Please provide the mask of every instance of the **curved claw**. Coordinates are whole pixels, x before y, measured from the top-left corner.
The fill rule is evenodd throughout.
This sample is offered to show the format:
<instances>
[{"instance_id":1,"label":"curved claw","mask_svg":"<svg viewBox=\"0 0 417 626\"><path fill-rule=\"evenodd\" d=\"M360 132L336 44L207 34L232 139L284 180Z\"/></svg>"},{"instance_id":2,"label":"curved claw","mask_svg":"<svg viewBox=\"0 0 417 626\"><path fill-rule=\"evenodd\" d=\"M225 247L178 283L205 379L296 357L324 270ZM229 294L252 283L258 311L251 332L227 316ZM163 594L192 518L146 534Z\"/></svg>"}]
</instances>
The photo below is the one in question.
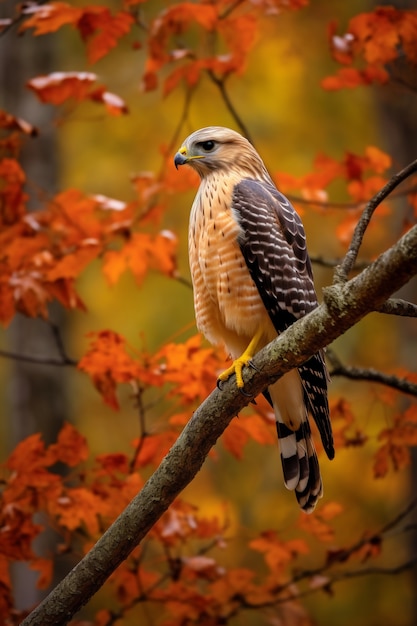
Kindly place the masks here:
<instances>
[{"instance_id":1,"label":"curved claw","mask_svg":"<svg viewBox=\"0 0 417 626\"><path fill-rule=\"evenodd\" d=\"M241 395L242 395L247 398L252 398L252 394L247 393L242 389L244 388L238 388Z\"/></svg>"},{"instance_id":2,"label":"curved claw","mask_svg":"<svg viewBox=\"0 0 417 626\"><path fill-rule=\"evenodd\" d=\"M257 372L260 372L260 369L256 366L252 360L249 360L247 363L247 364L249 367Z\"/></svg>"},{"instance_id":3,"label":"curved claw","mask_svg":"<svg viewBox=\"0 0 417 626\"><path fill-rule=\"evenodd\" d=\"M218 377L216 384L217 388L221 391L223 391L223 385L224 381L219 378Z\"/></svg>"}]
</instances>

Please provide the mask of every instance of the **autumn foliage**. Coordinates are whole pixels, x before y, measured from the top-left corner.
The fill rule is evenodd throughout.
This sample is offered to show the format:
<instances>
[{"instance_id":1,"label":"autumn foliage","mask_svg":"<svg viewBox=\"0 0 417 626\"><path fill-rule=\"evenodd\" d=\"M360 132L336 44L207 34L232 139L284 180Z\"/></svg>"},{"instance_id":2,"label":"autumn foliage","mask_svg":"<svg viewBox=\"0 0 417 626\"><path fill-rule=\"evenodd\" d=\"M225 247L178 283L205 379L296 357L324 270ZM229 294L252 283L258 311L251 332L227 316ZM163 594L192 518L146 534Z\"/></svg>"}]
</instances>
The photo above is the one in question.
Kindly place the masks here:
<instances>
[{"instance_id":1,"label":"autumn foliage","mask_svg":"<svg viewBox=\"0 0 417 626\"><path fill-rule=\"evenodd\" d=\"M183 341L170 339L154 352L133 344L109 327L86 336L84 353L66 363L90 380L105 404L118 412L122 388L129 391L132 409L141 412L144 398L155 393L163 399L163 417L155 429L142 425L128 455L117 451L93 457L81 427L65 424L55 443L46 446L39 432L20 442L3 463L0 520L0 622L17 625L27 612L15 610L10 565L17 561L27 562L38 574L38 588L48 589L55 573L52 555L37 555L32 543L49 527L59 536L57 552L79 559L123 510L172 445L184 424L212 389L227 357L220 348L209 347L197 333ZM206 514L180 497L154 527L143 546L136 549L106 584L112 601L72 624L103 626L128 623L129 615L140 605L150 606L153 622L166 626L226 624L234 617L258 611L260 624L313 624L300 597L321 591L331 598L336 583L368 562L377 563L389 536L386 528L371 529L340 544L335 527L349 503L326 499L313 516L298 515L294 532L266 529L245 541L246 563L229 563L223 556L237 530L225 504L223 514ZM178 247L187 245L171 230L164 228L164 217L174 201L197 187L192 173L176 173L171 159L173 147L159 138L161 159L160 172L138 172L132 179L132 199L127 201L65 187L53 196L46 189L35 211L28 209L30 189L21 160L21 142L34 140L39 132L29 119L20 119L11 111L0 111L0 322L6 329L17 314L49 321L51 303L58 302L67 312L88 311L90 303L81 296L78 279L96 262L110 287L118 283L126 272L132 275L139 290L148 276L157 273L169 281L182 280L178 268ZM283 11L302 11L307 2L294 0L175 2L156 12L149 0L123 0L116 9L95 5L82 7L63 2L23 3L1 24L5 35L13 25L23 37L40 37L72 28L79 34L89 66L111 54L124 38L129 38L132 49L146 52L140 78L143 96L154 91L165 96L183 88L190 94L205 76L221 91L230 76L241 77L266 22ZM271 172L280 190L291 198L301 214L307 211L333 219L335 239L345 250L365 202L387 182L393 165L391 156L377 146L364 146L360 154L347 150L340 159L318 152L310 172L300 175L282 171ZM329 91L390 81L389 65L403 55L416 66L417 12L384 7L352 17L343 35L334 21L329 26L330 55L342 68L332 76L323 77L322 87ZM59 71L29 78L25 89L46 105L76 107L88 102L110 117L129 115L129 106L92 71ZM410 447L417 445L417 412L410 396L400 405L398 391L391 390L388 402L394 413L389 425L380 420L372 474L379 480L410 466ZM274 419L267 402L260 398L226 430L220 445L243 465L248 445L271 446L267 453L277 455ZM337 451L362 449L369 440L366 427L357 420L354 402L336 394L330 398ZM392 206L386 202L373 219L369 230L377 241L392 217ZM409 180L408 200L415 217L417 210L415 181ZM344 211L330 202L335 185L346 199ZM400 233L409 229L409 217L397 226ZM321 544L319 564L315 560L317 544ZM66 469L56 473L57 463Z\"/></svg>"}]
</instances>

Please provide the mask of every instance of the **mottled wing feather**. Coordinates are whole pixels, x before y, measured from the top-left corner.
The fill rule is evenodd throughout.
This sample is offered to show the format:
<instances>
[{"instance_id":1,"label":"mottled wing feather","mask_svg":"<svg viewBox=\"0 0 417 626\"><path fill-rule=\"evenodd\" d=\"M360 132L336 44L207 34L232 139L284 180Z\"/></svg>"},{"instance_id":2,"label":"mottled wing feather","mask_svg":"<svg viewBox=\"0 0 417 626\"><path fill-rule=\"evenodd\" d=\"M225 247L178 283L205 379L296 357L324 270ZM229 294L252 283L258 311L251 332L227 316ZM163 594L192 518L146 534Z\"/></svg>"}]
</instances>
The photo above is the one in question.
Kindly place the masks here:
<instances>
[{"instance_id":1,"label":"mottled wing feather","mask_svg":"<svg viewBox=\"0 0 417 626\"><path fill-rule=\"evenodd\" d=\"M247 266L277 332L281 333L290 325L317 307L317 299L312 276L311 265L306 246L306 239L302 222L289 201L272 185L264 182L250 179L244 179L234 187L232 199L232 210L242 230L238 241ZM303 383L306 403L317 424L327 455L333 459L334 452L327 396L327 372L322 353L317 353L298 369Z\"/></svg>"},{"instance_id":2,"label":"mottled wing feather","mask_svg":"<svg viewBox=\"0 0 417 626\"><path fill-rule=\"evenodd\" d=\"M325 451L330 460L334 457L335 453L333 440L332 429L329 414L330 414L327 395L327 387L328 375L322 351L313 356L308 361L298 368L303 384L306 403L317 425Z\"/></svg>"}]
</instances>

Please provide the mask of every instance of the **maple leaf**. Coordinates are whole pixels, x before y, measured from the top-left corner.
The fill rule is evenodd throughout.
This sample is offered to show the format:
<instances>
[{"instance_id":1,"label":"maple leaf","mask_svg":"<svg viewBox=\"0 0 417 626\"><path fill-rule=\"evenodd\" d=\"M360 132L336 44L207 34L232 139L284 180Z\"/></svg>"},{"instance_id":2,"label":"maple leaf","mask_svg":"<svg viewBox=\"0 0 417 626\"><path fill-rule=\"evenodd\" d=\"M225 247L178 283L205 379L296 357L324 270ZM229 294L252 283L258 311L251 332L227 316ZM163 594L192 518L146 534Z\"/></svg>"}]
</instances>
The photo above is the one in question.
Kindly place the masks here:
<instances>
[{"instance_id":1,"label":"maple leaf","mask_svg":"<svg viewBox=\"0 0 417 626\"><path fill-rule=\"evenodd\" d=\"M136 380L140 380L146 384L158 385L162 384L159 372L150 370L129 354L130 348L127 342L121 335L109 330L105 330L97 333L91 333L87 335L92 339L90 347L78 364L78 368L90 376L95 386L102 396L104 401L113 409L118 410L119 406L116 394L117 383L130 383Z\"/></svg>"},{"instance_id":2,"label":"maple leaf","mask_svg":"<svg viewBox=\"0 0 417 626\"><path fill-rule=\"evenodd\" d=\"M87 55L90 63L94 63L103 57L113 48L117 45L119 39L128 33L134 23L134 19L132 15L125 11L120 11L113 16L108 8L101 6L91 6L83 10L82 14L77 22L77 27L80 32L82 38L87 44Z\"/></svg>"},{"instance_id":3,"label":"maple leaf","mask_svg":"<svg viewBox=\"0 0 417 626\"><path fill-rule=\"evenodd\" d=\"M33 473L38 469L44 469L59 461L55 450L46 447L39 433L35 433L18 443L6 462L6 466L10 469L18 473Z\"/></svg>"},{"instance_id":4,"label":"maple leaf","mask_svg":"<svg viewBox=\"0 0 417 626\"><path fill-rule=\"evenodd\" d=\"M96 86L97 75L91 72L54 72L47 75L38 76L29 80L25 85L33 91L42 102L58 105L62 104L67 100L72 99L78 102L85 100L103 104L108 112L112 115L116 116L128 113L128 109L122 98L106 90L106 87L102 85Z\"/></svg>"},{"instance_id":5,"label":"maple leaf","mask_svg":"<svg viewBox=\"0 0 417 626\"><path fill-rule=\"evenodd\" d=\"M247 57L253 47L257 30L258 23L255 14L248 14L235 17L231 15L226 19L219 20L217 30L222 36L227 46L227 52L223 55L218 55L212 65L213 69L219 71L223 74L235 73L238 75L244 71Z\"/></svg>"},{"instance_id":6,"label":"maple leaf","mask_svg":"<svg viewBox=\"0 0 417 626\"><path fill-rule=\"evenodd\" d=\"M216 26L218 17L218 8L211 4L196 4L189 2L181 2L177 4L169 7L162 11L152 23L149 30L148 47L149 53L145 65L145 69L142 81L142 88L146 91L150 91L156 89L158 85L157 72L162 68L165 63L169 62L174 58L168 48L171 37L177 37L181 35L186 31L190 24L196 24L207 31L213 31Z\"/></svg>"},{"instance_id":7,"label":"maple leaf","mask_svg":"<svg viewBox=\"0 0 417 626\"><path fill-rule=\"evenodd\" d=\"M54 563L52 559L38 557L30 562L30 569L37 571L40 575L37 581L37 585L36 585L38 589L47 589L50 585L52 581L53 574L54 568Z\"/></svg>"},{"instance_id":8,"label":"maple leaf","mask_svg":"<svg viewBox=\"0 0 417 626\"><path fill-rule=\"evenodd\" d=\"M411 460L410 447L417 446L417 407L413 404L405 411L396 416L392 427L383 430L379 435L378 440L384 442L376 452L374 462L374 474L375 478L381 478L387 474L391 465L394 471L398 471L408 466Z\"/></svg>"},{"instance_id":9,"label":"maple leaf","mask_svg":"<svg viewBox=\"0 0 417 626\"><path fill-rule=\"evenodd\" d=\"M75 25L82 15L84 11L80 8L76 8L65 2L51 2L45 5L38 4L30 6L30 17L23 22L20 27L21 31L33 28L36 36L54 32L65 25Z\"/></svg>"},{"instance_id":10,"label":"maple leaf","mask_svg":"<svg viewBox=\"0 0 417 626\"><path fill-rule=\"evenodd\" d=\"M15 159L4 158L0 160L0 201L1 205L0 218L0 226L9 226L19 220L24 213L27 197L23 190L26 179L25 173L19 164Z\"/></svg>"},{"instance_id":11,"label":"maple leaf","mask_svg":"<svg viewBox=\"0 0 417 626\"><path fill-rule=\"evenodd\" d=\"M133 16L127 11L120 11L113 16L108 7L98 6L90 6L86 8L76 8L65 2L51 2L46 5L31 6L30 11L30 17L25 20L20 27L21 31L33 28L36 36L54 32L66 25L70 25L78 30L83 40L87 45L87 55L90 63L94 63L104 56L117 45L119 39L129 32L134 22Z\"/></svg>"},{"instance_id":12,"label":"maple leaf","mask_svg":"<svg viewBox=\"0 0 417 626\"><path fill-rule=\"evenodd\" d=\"M282 574L288 563L295 559L300 554L306 554L310 551L307 545L303 540L296 539L287 541L281 541L275 531L265 531L257 538L251 541L249 545L252 549L256 550L264 554L265 561L273 574Z\"/></svg>"},{"instance_id":13,"label":"maple leaf","mask_svg":"<svg viewBox=\"0 0 417 626\"><path fill-rule=\"evenodd\" d=\"M38 135L38 129L27 121L7 113L3 110L0 109L0 128L10 129L13 130L17 130L23 133L34 137Z\"/></svg>"},{"instance_id":14,"label":"maple leaf","mask_svg":"<svg viewBox=\"0 0 417 626\"><path fill-rule=\"evenodd\" d=\"M105 87L101 86L89 93L89 99L95 102L103 103L109 113L114 116L119 116L123 114L127 114L129 110L126 104L122 98L116 94L110 92L105 90Z\"/></svg>"},{"instance_id":15,"label":"maple leaf","mask_svg":"<svg viewBox=\"0 0 417 626\"><path fill-rule=\"evenodd\" d=\"M155 356L155 360L160 363L166 381L175 384L169 395L179 395L183 403L187 405L198 399L204 399L212 390L216 383L218 370L224 362L219 353L213 348L202 348L202 335L197 334L181 344L168 343Z\"/></svg>"},{"instance_id":16,"label":"maple leaf","mask_svg":"<svg viewBox=\"0 0 417 626\"><path fill-rule=\"evenodd\" d=\"M203 555L197 555L189 557L183 557L181 560L183 568L183 572L185 576L192 579L195 578L207 580L217 580L218 578L223 576L225 569L219 566L214 558Z\"/></svg>"},{"instance_id":17,"label":"maple leaf","mask_svg":"<svg viewBox=\"0 0 417 626\"><path fill-rule=\"evenodd\" d=\"M210 585L210 593L213 600L220 609L220 616L223 612L227 614L232 606L236 606L239 602L239 598L249 598L255 601L266 601L271 600L271 596L265 590L261 599L259 596L259 591L253 582L255 575L254 571L244 568L234 568L223 573L221 577Z\"/></svg>"},{"instance_id":18,"label":"maple leaf","mask_svg":"<svg viewBox=\"0 0 417 626\"><path fill-rule=\"evenodd\" d=\"M59 461L71 467L73 467L88 459L89 451L86 439L69 423L65 423L58 434L57 441L49 447L49 453L56 456Z\"/></svg>"},{"instance_id":19,"label":"maple leaf","mask_svg":"<svg viewBox=\"0 0 417 626\"><path fill-rule=\"evenodd\" d=\"M86 487L73 487L64 494L48 503L48 509L51 514L57 517L59 524L63 527L71 531L82 528L86 529L90 536L95 537L98 533L100 529L99 520L99 516L107 514L108 510L107 504L96 494Z\"/></svg>"},{"instance_id":20,"label":"maple leaf","mask_svg":"<svg viewBox=\"0 0 417 626\"><path fill-rule=\"evenodd\" d=\"M298 521L299 527L311 534L321 542L329 542L334 540L335 533L333 528L327 523L331 520L343 512L343 508L338 502L327 502L317 511L312 515L301 514Z\"/></svg>"},{"instance_id":21,"label":"maple leaf","mask_svg":"<svg viewBox=\"0 0 417 626\"><path fill-rule=\"evenodd\" d=\"M169 430L166 430L160 433L145 436L140 442L136 440L134 442L135 446L140 448L139 454L137 454L135 466L137 468L144 467L151 464L157 466L165 456L176 440L178 436L177 432Z\"/></svg>"},{"instance_id":22,"label":"maple leaf","mask_svg":"<svg viewBox=\"0 0 417 626\"><path fill-rule=\"evenodd\" d=\"M176 268L176 257L177 240L175 235L169 231L162 231L156 235L140 232L133 233L127 243L119 250L110 250L105 253L104 257L103 272L110 284L115 284L119 279L122 273L128 269L132 271L137 283L141 284L150 268L155 269L169 276L174 275Z\"/></svg>"},{"instance_id":23,"label":"maple leaf","mask_svg":"<svg viewBox=\"0 0 417 626\"><path fill-rule=\"evenodd\" d=\"M344 67L334 76L327 77L321 82L323 89L334 90L344 88L352 88L362 85L367 85L375 82L383 84L389 80L387 65L398 59L400 55L405 56L413 66L417 63L417 54L415 44L417 29L417 10L399 10L389 6L385 7L377 7L374 11L357 15L351 19L348 25L346 34L342 36L336 34L336 26L333 22L329 28L329 38L332 55L337 62L347 65L352 65L355 61L364 67Z\"/></svg>"}]
</instances>

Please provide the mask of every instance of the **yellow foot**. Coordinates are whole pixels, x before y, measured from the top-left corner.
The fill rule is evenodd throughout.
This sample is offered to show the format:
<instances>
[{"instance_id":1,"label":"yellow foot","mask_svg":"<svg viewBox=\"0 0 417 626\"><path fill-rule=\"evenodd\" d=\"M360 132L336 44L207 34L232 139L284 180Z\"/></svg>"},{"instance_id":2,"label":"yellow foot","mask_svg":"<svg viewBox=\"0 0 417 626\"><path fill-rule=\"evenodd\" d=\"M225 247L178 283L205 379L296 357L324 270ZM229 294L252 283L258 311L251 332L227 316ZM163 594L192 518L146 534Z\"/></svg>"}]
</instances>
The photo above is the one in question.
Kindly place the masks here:
<instances>
[{"instance_id":1,"label":"yellow foot","mask_svg":"<svg viewBox=\"0 0 417 626\"><path fill-rule=\"evenodd\" d=\"M242 375L242 371L245 366L253 367L252 360L262 335L262 331L259 329L250 342L248 346L241 356L234 360L231 366L219 375L218 382L225 382L231 375L236 374L236 384L239 389L244 388L244 383Z\"/></svg>"},{"instance_id":2,"label":"yellow foot","mask_svg":"<svg viewBox=\"0 0 417 626\"><path fill-rule=\"evenodd\" d=\"M244 388L244 383L242 375L242 371L243 367L250 365L252 357L251 355L243 355L235 360L229 368L228 368L219 375L218 380L222 382L226 381L231 375L236 374L236 384L239 389Z\"/></svg>"}]
</instances>

